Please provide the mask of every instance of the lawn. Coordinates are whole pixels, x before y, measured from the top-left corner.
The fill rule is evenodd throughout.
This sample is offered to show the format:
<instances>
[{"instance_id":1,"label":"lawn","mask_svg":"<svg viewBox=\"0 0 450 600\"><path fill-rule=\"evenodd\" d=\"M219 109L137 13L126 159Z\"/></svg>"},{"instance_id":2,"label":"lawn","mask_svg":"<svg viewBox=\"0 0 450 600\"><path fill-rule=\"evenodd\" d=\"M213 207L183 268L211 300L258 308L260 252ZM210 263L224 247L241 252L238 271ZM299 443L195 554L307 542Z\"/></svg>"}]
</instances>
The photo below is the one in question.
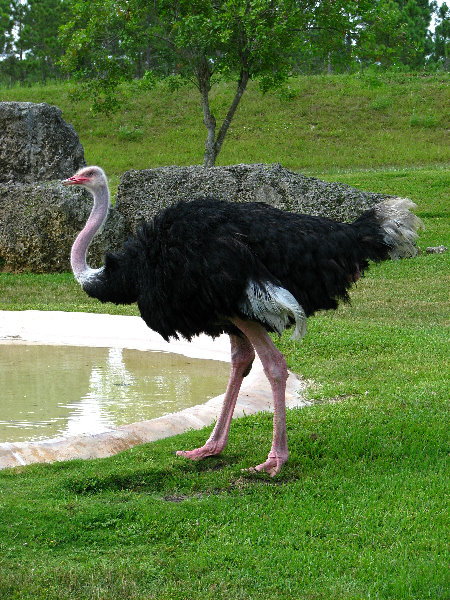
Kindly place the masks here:
<instances>
[{"instance_id":1,"label":"lawn","mask_svg":"<svg viewBox=\"0 0 450 600\"><path fill-rule=\"evenodd\" d=\"M189 599L302 600L435 600L448 598L450 589L448 573L448 445L449 352L448 321L449 254L435 255L425 253L426 246L448 245L448 171L433 150L428 165L424 157L386 164L376 142L371 146L375 164L333 164L326 168L319 151L309 173L374 191L412 197L427 228L419 238L420 254L414 259L385 263L372 268L353 290L351 304L309 319L307 337L298 345L285 336L275 342L287 357L290 368L308 380L308 395L314 402L311 407L288 411L289 462L275 479L242 470L265 459L273 432L271 415L260 414L233 421L228 446L222 455L193 464L173 455L175 450L200 445L209 434L210 428L144 445L107 459L28 466L0 472L0 598L60 600L185 600ZM83 296L70 275L1 274L0 302L5 309L110 310ZM87 150L94 156L98 149L92 140ZM396 110L385 101L378 110ZM383 82L383 93L391 94Z\"/></svg>"},{"instance_id":2,"label":"lawn","mask_svg":"<svg viewBox=\"0 0 450 600\"><path fill-rule=\"evenodd\" d=\"M245 163L282 163L285 168L316 173L339 169L355 169L441 165L448 164L448 124L450 117L448 93L449 73L422 76L417 74L378 74L366 72L355 76L349 75L298 77L289 81L291 101L281 94L261 94L257 85L251 82L240 104L218 159L218 165ZM118 176L128 169L139 169L170 165L189 165L202 163L206 134L198 90L193 85L170 91L164 81L152 90L141 89L137 83L123 88L121 111L113 115L92 115L88 99L73 104L67 97L74 84L69 83L43 86L0 88L0 101L17 101L48 102L62 108L64 119L73 124L83 143L87 162L101 165L107 174ZM223 81L211 90L211 104L219 122L224 118L234 93L234 86Z\"/></svg>"}]
</instances>

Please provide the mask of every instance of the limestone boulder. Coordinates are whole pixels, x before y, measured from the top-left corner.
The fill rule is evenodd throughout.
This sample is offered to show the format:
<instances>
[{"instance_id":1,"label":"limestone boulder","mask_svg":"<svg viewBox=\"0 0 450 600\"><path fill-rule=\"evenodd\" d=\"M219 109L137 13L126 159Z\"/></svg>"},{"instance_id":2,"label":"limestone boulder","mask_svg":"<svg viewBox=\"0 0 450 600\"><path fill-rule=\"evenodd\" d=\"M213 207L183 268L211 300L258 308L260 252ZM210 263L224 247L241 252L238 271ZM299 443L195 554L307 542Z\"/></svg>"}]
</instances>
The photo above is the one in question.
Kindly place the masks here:
<instances>
[{"instance_id":1,"label":"limestone boulder","mask_svg":"<svg viewBox=\"0 0 450 600\"><path fill-rule=\"evenodd\" d=\"M74 128L64 120L60 109L45 103L38 104L27 102L0 102L0 183L30 183L36 181L46 181L66 178L74 173L85 164L83 147Z\"/></svg>"},{"instance_id":2,"label":"limestone boulder","mask_svg":"<svg viewBox=\"0 0 450 600\"><path fill-rule=\"evenodd\" d=\"M262 164L240 165L206 168L202 166L176 167L165 167L140 171L132 170L123 174L118 190L116 208L124 216L127 235L133 234L137 225L144 220L149 220L162 209L181 200L188 201L198 197L210 196L234 202L246 202L259 201L293 212L324 216L340 221L352 221L365 210L389 196L362 191L342 183L329 183L312 177L308 177L284 168L279 164L266 165Z\"/></svg>"},{"instance_id":3,"label":"limestone boulder","mask_svg":"<svg viewBox=\"0 0 450 600\"><path fill-rule=\"evenodd\" d=\"M58 182L27 184L0 184L0 271L27 272L57 272L70 270L70 248L77 234L84 226L92 206L92 197L85 190L74 188L66 188ZM95 238L88 252L88 263L95 267L102 263L105 250L109 249L114 250L120 248L125 237L124 218L112 207L103 229Z\"/></svg>"}]
</instances>

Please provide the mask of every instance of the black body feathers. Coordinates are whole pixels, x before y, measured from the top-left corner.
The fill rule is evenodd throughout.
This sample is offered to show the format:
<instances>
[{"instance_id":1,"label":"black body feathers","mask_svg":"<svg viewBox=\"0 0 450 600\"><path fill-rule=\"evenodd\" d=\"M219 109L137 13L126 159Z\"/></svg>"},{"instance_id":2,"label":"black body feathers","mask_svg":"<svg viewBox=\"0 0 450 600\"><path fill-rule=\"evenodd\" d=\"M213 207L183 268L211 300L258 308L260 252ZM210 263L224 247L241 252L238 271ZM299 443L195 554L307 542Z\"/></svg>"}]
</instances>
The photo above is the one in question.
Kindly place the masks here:
<instances>
[{"instance_id":1,"label":"black body feathers","mask_svg":"<svg viewBox=\"0 0 450 600\"><path fill-rule=\"evenodd\" d=\"M336 308L339 300L347 300L349 287L367 267L369 260L376 261L388 258L389 246L376 209L368 210L352 224L338 223L324 218L287 213L262 203L229 203L212 199L200 199L187 203L180 203L167 209L138 229L135 239L128 241L123 252L106 254L104 269L83 285L86 292L102 301L125 303L137 302L143 319L150 328L157 331L166 339L180 335L189 339L200 333L216 336L223 332L240 333L227 318L234 316L248 318L243 309L249 282L268 283L287 289L302 307L307 316L318 310Z\"/></svg>"}]
</instances>

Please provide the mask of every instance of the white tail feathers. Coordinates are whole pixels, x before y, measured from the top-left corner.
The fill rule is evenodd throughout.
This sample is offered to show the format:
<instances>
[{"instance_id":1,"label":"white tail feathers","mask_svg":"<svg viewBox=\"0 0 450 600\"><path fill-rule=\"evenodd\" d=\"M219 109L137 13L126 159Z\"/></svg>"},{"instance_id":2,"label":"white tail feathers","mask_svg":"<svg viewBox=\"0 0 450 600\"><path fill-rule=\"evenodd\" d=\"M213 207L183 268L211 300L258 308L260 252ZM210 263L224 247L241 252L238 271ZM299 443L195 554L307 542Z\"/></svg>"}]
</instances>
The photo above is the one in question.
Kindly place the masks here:
<instances>
[{"instance_id":1,"label":"white tail feathers","mask_svg":"<svg viewBox=\"0 0 450 600\"><path fill-rule=\"evenodd\" d=\"M403 198L394 198L381 202L375 206L378 221L384 232L384 239L386 243L390 247L389 254L392 259L412 257L417 254L417 249L415 243L418 236L418 230L424 228L422 220L409 210L417 207L411 200Z\"/></svg>"}]
</instances>

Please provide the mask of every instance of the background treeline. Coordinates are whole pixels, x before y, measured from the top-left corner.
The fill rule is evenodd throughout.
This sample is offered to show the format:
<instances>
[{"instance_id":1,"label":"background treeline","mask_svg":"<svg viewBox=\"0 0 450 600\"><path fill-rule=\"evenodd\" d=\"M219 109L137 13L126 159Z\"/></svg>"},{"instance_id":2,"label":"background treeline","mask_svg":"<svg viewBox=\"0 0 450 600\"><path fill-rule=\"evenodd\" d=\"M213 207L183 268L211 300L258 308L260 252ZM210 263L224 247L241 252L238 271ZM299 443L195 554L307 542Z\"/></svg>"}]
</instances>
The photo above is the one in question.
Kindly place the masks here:
<instances>
[{"instance_id":1,"label":"background treeline","mask_svg":"<svg viewBox=\"0 0 450 600\"><path fill-rule=\"evenodd\" d=\"M181 73L188 53L177 53L172 42L176 34L176 20L172 18L175 3L171 3L172 19L167 19L168 9L164 2L136 2L125 0L99 2L72 0L0 0L0 85L29 84L68 77L84 70L84 75L100 76L107 56L109 69L114 65L134 78L143 78L150 72L161 77ZM298 36L299 44L291 48L291 72L298 74L352 72L372 65L382 69L417 70L450 70L450 11L446 5L427 0L377 0L354 2L335 1L313 2L306 1L294 3L304 15L304 26L292 29L291 35ZM179 15L184 11L183 18L194 19L204 16L207 23L208 11L218 14L226 3L239 13L244 2L206 2L198 0L190 2L179 2ZM96 53L80 53L76 48L96 46ZM223 39L223 32L204 29L209 40L216 34ZM77 57L76 69L72 69L74 53ZM429 29L432 19L435 24L434 32ZM139 9L139 19L135 18L137 5ZM328 12L330 17L327 25L325 16ZM280 11L285 7L281 1Z\"/></svg>"}]
</instances>

